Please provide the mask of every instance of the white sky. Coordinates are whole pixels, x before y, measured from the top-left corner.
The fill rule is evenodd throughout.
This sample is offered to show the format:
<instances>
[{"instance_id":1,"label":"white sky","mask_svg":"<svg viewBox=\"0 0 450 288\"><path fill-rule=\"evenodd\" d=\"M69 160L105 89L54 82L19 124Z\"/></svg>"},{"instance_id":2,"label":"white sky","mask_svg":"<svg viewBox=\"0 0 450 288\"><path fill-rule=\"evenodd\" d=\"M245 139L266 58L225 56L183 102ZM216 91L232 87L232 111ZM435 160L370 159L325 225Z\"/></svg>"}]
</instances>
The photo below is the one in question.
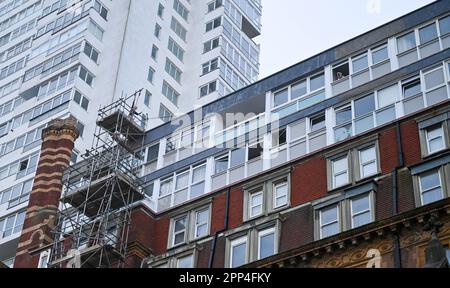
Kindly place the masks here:
<instances>
[{"instance_id":1,"label":"white sky","mask_svg":"<svg viewBox=\"0 0 450 288\"><path fill-rule=\"evenodd\" d=\"M261 45L261 79L345 41L419 8L435 0L262 0L263 9L262 26L262 35L254 40Z\"/></svg>"}]
</instances>

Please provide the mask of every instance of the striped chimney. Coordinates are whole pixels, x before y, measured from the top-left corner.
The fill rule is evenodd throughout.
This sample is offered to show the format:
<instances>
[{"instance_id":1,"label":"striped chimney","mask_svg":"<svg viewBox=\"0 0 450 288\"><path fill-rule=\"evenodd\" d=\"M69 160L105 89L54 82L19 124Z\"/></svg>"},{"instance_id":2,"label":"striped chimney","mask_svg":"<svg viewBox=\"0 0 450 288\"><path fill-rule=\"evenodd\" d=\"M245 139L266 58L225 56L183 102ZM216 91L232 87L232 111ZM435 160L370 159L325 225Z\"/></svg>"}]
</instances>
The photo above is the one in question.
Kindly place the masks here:
<instances>
[{"instance_id":1,"label":"striped chimney","mask_svg":"<svg viewBox=\"0 0 450 288\"><path fill-rule=\"evenodd\" d=\"M49 246L53 241L52 229L54 228L60 199L62 191L62 179L63 171L69 166L74 144L79 135L76 125L77 120L72 117L65 119L57 119L50 121L48 127L42 131L42 143L40 156L32 190L27 208L26 215L21 236L19 242L14 263L14 268L37 268L39 264L40 253L42 249Z\"/></svg>"}]
</instances>

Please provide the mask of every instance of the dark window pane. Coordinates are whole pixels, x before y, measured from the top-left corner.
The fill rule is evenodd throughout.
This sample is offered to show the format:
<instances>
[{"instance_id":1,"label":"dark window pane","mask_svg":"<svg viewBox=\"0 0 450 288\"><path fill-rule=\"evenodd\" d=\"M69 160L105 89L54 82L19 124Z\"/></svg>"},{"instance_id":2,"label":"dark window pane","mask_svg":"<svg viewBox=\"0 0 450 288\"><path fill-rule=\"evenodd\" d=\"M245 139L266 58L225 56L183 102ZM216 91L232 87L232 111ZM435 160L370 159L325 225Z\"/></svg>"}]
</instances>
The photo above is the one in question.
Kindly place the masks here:
<instances>
[{"instance_id":1,"label":"dark window pane","mask_svg":"<svg viewBox=\"0 0 450 288\"><path fill-rule=\"evenodd\" d=\"M408 98L419 94L420 92L421 94L421 84L420 79L417 79L413 81L403 85L403 88L404 98Z\"/></svg>"}]
</instances>

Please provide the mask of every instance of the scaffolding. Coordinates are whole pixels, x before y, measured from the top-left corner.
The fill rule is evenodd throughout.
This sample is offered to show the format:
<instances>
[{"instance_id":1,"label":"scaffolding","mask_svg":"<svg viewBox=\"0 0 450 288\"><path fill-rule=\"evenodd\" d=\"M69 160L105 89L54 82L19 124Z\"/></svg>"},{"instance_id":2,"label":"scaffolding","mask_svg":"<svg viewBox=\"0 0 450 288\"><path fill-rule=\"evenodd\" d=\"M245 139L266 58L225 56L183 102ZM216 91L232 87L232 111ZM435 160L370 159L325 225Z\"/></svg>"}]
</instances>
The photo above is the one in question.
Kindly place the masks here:
<instances>
[{"instance_id":1,"label":"scaffolding","mask_svg":"<svg viewBox=\"0 0 450 288\"><path fill-rule=\"evenodd\" d=\"M147 118L144 114L137 112L135 104L142 91L141 90L128 97L123 97L111 104L99 110L95 135L91 149L87 150L83 160L65 170L63 174L63 190L60 207L54 232L54 241L51 251L49 266L57 268L73 267L86 268L100 268L123 267L127 251L127 244L131 215L132 204L144 198L143 183L139 176L139 168L143 160L142 149Z\"/></svg>"}]
</instances>

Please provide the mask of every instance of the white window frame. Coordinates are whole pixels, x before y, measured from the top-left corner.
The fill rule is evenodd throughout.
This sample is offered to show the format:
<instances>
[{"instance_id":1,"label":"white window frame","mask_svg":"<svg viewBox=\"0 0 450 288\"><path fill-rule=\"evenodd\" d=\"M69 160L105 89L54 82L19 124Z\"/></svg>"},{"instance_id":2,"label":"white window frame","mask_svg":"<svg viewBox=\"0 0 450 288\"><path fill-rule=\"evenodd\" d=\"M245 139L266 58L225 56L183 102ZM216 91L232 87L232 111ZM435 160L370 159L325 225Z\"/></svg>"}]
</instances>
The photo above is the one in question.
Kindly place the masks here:
<instances>
[{"instance_id":1,"label":"white window frame","mask_svg":"<svg viewBox=\"0 0 450 288\"><path fill-rule=\"evenodd\" d=\"M262 237L272 234L274 235L273 249L274 253L273 255L275 255L277 252L277 232L276 227L271 227L263 230L259 230L257 234L257 239L258 243L257 248L257 260L263 259L265 259L261 257L261 241Z\"/></svg>"},{"instance_id":2,"label":"white window frame","mask_svg":"<svg viewBox=\"0 0 450 288\"><path fill-rule=\"evenodd\" d=\"M173 219L172 227L171 231L172 233L171 237L172 235L171 247L176 247L181 245L186 244L188 237L187 239L188 229L188 223L189 219L187 214L185 214L183 215ZM185 226L183 230L177 232L175 231L176 227L176 222L183 219L184 217L185 221ZM179 233L184 233L184 238L183 242L177 244L175 243L176 235L181 234Z\"/></svg>"},{"instance_id":3,"label":"white window frame","mask_svg":"<svg viewBox=\"0 0 450 288\"><path fill-rule=\"evenodd\" d=\"M355 227L354 222L354 217L365 213L370 212L370 216L371 220L369 223L373 222L373 216L374 218L372 199L372 193L367 193L369 194L365 194L359 195L349 199L350 205L350 215L351 229L357 228L362 226ZM353 211L353 201L356 199L366 198L367 196L369 203L369 209L367 210L361 211L355 214Z\"/></svg>"},{"instance_id":4,"label":"white window frame","mask_svg":"<svg viewBox=\"0 0 450 288\"><path fill-rule=\"evenodd\" d=\"M289 204L289 185L288 181L281 181L283 182L273 183L273 209L279 209L285 207ZM277 188L284 186L286 187L286 191L285 195L281 196L277 195ZM286 197L286 202L282 205L277 205L277 199L281 198L285 197Z\"/></svg>"},{"instance_id":5,"label":"white window frame","mask_svg":"<svg viewBox=\"0 0 450 288\"><path fill-rule=\"evenodd\" d=\"M436 153L445 149L446 147L445 139L445 135L444 130L442 122L439 127L432 129L434 127L430 127L423 130L425 130L425 134L427 149L428 155L430 155ZM431 141L436 139L440 137L442 140L442 148L439 149L435 151L431 151L430 142ZM430 139L429 136L429 131L434 131L436 130L440 130L441 133L439 137L437 137Z\"/></svg>"},{"instance_id":6,"label":"white window frame","mask_svg":"<svg viewBox=\"0 0 450 288\"><path fill-rule=\"evenodd\" d=\"M420 205L422 206L431 204L433 202L425 204L424 203L423 194L427 192L435 189L438 187L440 187L442 200L445 196L444 193L443 176L440 168L436 168L438 169L434 169L426 171L425 172L420 174L418 178L419 189L420 197ZM425 191L422 191L422 178L424 174L431 174L433 171L438 173L439 179L439 186L432 187Z\"/></svg>"},{"instance_id":7,"label":"white window frame","mask_svg":"<svg viewBox=\"0 0 450 288\"><path fill-rule=\"evenodd\" d=\"M349 154L344 155L331 160L331 164L332 184L332 190L335 189L342 187L350 183L351 182L350 177L349 157ZM335 162L340 161L345 159L346 161L347 168L343 171L336 174L335 171ZM347 174L347 182L338 186L337 187L336 181L336 177L345 174L343 173Z\"/></svg>"},{"instance_id":8,"label":"white window frame","mask_svg":"<svg viewBox=\"0 0 450 288\"><path fill-rule=\"evenodd\" d=\"M245 243L245 261L244 265L248 263L249 261L249 254L248 256L249 246L248 235L246 235L232 240L230 241L229 258L229 268L236 268L241 266L233 267L233 251L234 247L241 245Z\"/></svg>"},{"instance_id":9,"label":"white window frame","mask_svg":"<svg viewBox=\"0 0 450 288\"><path fill-rule=\"evenodd\" d=\"M360 179L364 179L372 176L377 174L379 169L378 168L378 163L377 146L375 145L371 146L365 147L364 148L358 149L358 158L360 173L359 177ZM365 163L362 162L362 152L369 150L370 150L373 149L374 153L374 159ZM375 163L376 169L377 170L373 173L369 175L364 175L364 166L372 164Z\"/></svg>"},{"instance_id":10,"label":"white window frame","mask_svg":"<svg viewBox=\"0 0 450 288\"><path fill-rule=\"evenodd\" d=\"M262 189L259 190L256 190L252 192L249 193L248 202L248 218L250 219L258 217L264 214L264 190ZM254 197L256 197L259 196L261 197L261 204L257 205L254 205L253 203ZM258 214L254 215L253 214L253 208L259 207L257 206L260 206L260 210Z\"/></svg>"},{"instance_id":11,"label":"white window frame","mask_svg":"<svg viewBox=\"0 0 450 288\"><path fill-rule=\"evenodd\" d=\"M333 224L337 223L339 228L339 231L335 234L327 236L325 237L331 237L334 235L336 235L342 232L340 214L340 209L341 204L339 203L324 207L319 210L319 237L320 239L324 239L323 235L322 230L323 227L332 225ZM336 221L334 221L327 223L323 224L322 221L322 214L323 210L327 210L331 208L331 207L335 208L337 213L337 216Z\"/></svg>"}]
</instances>

